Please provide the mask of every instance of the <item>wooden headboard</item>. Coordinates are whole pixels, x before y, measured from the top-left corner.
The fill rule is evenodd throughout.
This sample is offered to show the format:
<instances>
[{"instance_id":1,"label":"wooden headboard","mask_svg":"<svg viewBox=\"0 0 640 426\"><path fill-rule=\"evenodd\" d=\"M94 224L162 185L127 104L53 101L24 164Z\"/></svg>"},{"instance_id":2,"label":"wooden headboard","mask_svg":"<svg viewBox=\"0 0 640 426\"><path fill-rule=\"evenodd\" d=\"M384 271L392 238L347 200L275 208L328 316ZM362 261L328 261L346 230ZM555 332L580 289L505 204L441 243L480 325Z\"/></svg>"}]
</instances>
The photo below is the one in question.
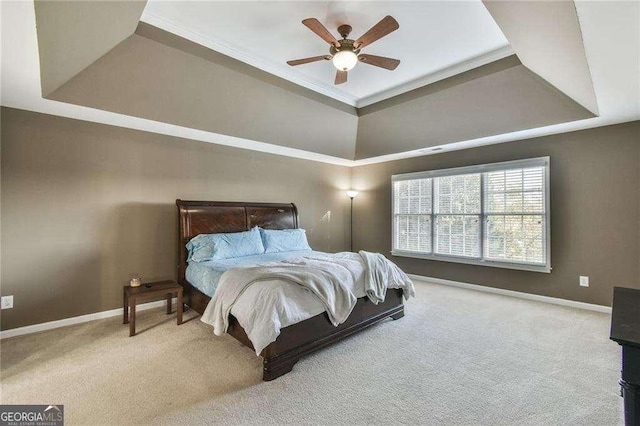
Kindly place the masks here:
<instances>
[{"instance_id":1,"label":"wooden headboard","mask_svg":"<svg viewBox=\"0 0 640 426\"><path fill-rule=\"evenodd\" d=\"M185 201L178 199L176 203L179 214L179 227L178 248L179 252L178 281L186 290L190 290L190 286L185 279L187 252L185 246L190 239L200 234L205 234L227 232L242 232L257 226L267 229L289 229L298 228L298 213L295 204L234 202L198 201Z\"/></svg>"}]
</instances>

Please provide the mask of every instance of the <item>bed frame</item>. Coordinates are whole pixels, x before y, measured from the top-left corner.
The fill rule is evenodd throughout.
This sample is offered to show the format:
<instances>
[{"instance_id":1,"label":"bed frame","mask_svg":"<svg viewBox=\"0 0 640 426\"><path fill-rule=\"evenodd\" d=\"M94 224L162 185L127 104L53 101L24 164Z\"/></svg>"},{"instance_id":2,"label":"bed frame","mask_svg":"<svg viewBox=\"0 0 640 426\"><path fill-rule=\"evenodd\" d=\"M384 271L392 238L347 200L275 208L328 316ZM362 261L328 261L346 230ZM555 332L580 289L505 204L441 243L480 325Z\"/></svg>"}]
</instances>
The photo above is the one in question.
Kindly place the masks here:
<instances>
[{"instance_id":1,"label":"bed frame","mask_svg":"<svg viewBox=\"0 0 640 426\"><path fill-rule=\"evenodd\" d=\"M295 204L257 203L195 201L183 201L178 199L176 202L179 214L179 229L178 248L179 252L178 281L184 287L184 302L201 315L211 299L191 285L185 278L187 252L185 245L190 239L199 234L226 232L240 232L259 226L265 229L289 229L298 228L298 213ZM302 356L324 347L389 317L395 320L405 316L401 290L391 288L387 293L385 301L376 305L365 297L358 299L356 305L346 322L335 328L330 322L326 312L282 329L276 341L267 346L261 353L263 360L263 380L269 381L288 373ZM251 349L252 345L245 332L236 319L230 314L228 333Z\"/></svg>"}]
</instances>

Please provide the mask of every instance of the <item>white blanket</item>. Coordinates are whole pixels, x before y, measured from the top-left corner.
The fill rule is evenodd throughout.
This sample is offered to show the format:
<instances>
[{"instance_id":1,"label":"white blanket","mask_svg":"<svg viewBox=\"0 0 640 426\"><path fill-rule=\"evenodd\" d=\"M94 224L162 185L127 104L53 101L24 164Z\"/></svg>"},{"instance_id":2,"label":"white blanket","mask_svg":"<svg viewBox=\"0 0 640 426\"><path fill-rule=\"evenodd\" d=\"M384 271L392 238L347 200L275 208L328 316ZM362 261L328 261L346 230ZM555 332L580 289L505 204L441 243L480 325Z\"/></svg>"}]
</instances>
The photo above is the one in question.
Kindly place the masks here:
<instances>
[{"instance_id":1,"label":"white blanket","mask_svg":"<svg viewBox=\"0 0 640 426\"><path fill-rule=\"evenodd\" d=\"M359 254L364 261L366 274L365 277L365 291L370 300L375 304L385 301L387 288L402 288L404 297L407 301L411 297L415 297L415 292L413 284L406 274L392 262L380 253L373 253L360 250Z\"/></svg>"},{"instance_id":2,"label":"white blanket","mask_svg":"<svg viewBox=\"0 0 640 426\"><path fill-rule=\"evenodd\" d=\"M330 283L331 289L320 290L317 286L320 281L311 284L311 288L301 282L301 276L280 278L271 273L264 273L258 281L236 271L249 268L235 268L225 272L220 281L218 287L201 320L206 323L214 326L214 331L218 336L226 331L229 313L233 315L244 329L253 345L257 355L269 344L276 340L282 328L297 323L326 311L340 322L342 313L346 311L344 301L366 296L365 276L369 274L366 267L382 268L386 271L375 273L373 281L369 278L369 286L374 286L369 297L380 297L381 288L402 288L406 299L415 294L412 282L392 263L386 264L381 259L364 261L362 254L344 252L335 254L314 255L267 265L283 268L293 268L298 267L324 270L322 281L329 275L333 275L338 283ZM341 305L328 308L327 305L337 293ZM387 282L385 277L394 275L403 279L393 279ZM351 298L343 295L343 289L351 294Z\"/></svg>"},{"instance_id":3,"label":"white blanket","mask_svg":"<svg viewBox=\"0 0 640 426\"><path fill-rule=\"evenodd\" d=\"M273 280L281 280L298 285L308 290L322 302L332 324L337 326L346 320L356 304L357 300L345 285L354 279L347 269L339 265L333 265L329 268L319 266L317 261L309 260L301 260L293 264L276 263L276 264L231 269L224 273L220 280L217 290L212 300L208 305L203 317L213 318L214 335L222 335L228 330L228 317L231 309L238 299L249 286L262 282Z\"/></svg>"}]
</instances>

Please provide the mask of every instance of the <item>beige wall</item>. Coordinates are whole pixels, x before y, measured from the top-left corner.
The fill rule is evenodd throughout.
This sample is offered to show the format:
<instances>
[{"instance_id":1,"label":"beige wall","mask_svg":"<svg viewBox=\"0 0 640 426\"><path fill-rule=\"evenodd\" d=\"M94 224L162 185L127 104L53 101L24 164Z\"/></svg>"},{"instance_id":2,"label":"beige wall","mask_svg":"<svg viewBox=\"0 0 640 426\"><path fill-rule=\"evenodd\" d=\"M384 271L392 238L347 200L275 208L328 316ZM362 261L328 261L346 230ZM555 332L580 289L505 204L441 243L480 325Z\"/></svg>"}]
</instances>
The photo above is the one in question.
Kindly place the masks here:
<instances>
[{"instance_id":1,"label":"beige wall","mask_svg":"<svg viewBox=\"0 0 640 426\"><path fill-rule=\"evenodd\" d=\"M391 258L409 273L610 306L613 286L640 287L640 121L620 125L446 153L355 168L353 172L353 187L361 191L355 203L355 248L385 253L390 256L391 242L391 175L396 174L544 156L551 156L551 233L552 273L548 274L397 257ZM590 276L590 288L583 288L578 286L579 275Z\"/></svg>"},{"instance_id":2,"label":"beige wall","mask_svg":"<svg viewBox=\"0 0 640 426\"><path fill-rule=\"evenodd\" d=\"M552 274L546 274L395 257L395 261L408 272L423 275L593 303L610 305L613 285L640 287L640 122L354 168L335 166L23 111L3 107L1 119L2 152L1 161L1 295L14 294L14 309L1 311L2 330L121 307L121 288L134 273L148 279L173 278L176 259L176 198L251 201L295 202L299 206L302 226L308 230L312 247L329 252L349 249L349 205L343 191L351 185L361 191L355 202L355 248L389 253L391 245L391 205L390 178L392 174L550 155L551 161ZM578 275L591 276L590 288L578 287Z\"/></svg>"},{"instance_id":3,"label":"beige wall","mask_svg":"<svg viewBox=\"0 0 640 426\"><path fill-rule=\"evenodd\" d=\"M349 168L289 158L12 109L2 108L1 267L2 295L14 294L14 308L1 313L2 330L121 307L122 288L133 273L147 280L174 278L177 225L175 199L286 202L296 202L300 212L301 225L308 230L310 242L315 249L332 252L349 248L349 203L343 191L349 187L351 172Z\"/></svg>"}]
</instances>

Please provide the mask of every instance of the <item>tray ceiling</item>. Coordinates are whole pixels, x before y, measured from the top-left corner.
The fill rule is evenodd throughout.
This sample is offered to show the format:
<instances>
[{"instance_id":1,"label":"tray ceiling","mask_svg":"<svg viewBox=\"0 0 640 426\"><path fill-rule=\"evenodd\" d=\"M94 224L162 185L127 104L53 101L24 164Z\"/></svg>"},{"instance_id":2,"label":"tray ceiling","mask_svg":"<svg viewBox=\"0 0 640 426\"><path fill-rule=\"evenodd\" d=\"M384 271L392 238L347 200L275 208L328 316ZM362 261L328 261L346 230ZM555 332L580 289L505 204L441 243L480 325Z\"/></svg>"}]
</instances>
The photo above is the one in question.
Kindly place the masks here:
<instances>
[{"instance_id":1,"label":"tray ceiling","mask_svg":"<svg viewBox=\"0 0 640 426\"><path fill-rule=\"evenodd\" d=\"M478 0L459 2L227 2L183 2L148 0L141 20L303 86L355 106L363 106L423 85L455 67L458 73L513 54L507 40L483 4ZM386 15L392 15L400 23L400 29L367 47L363 52L396 58L403 61L394 72L360 63L349 74L348 82L338 87L334 86L335 69L329 61L291 67L285 64L287 60L328 54L328 44L300 23L304 18L316 17L338 38L336 27L347 22L353 27L352 38L357 38Z\"/></svg>"},{"instance_id":2,"label":"tray ceiling","mask_svg":"<svg viewBox=\"0 0 640 426\"><path fill-rule=\"evenodd\" d=\"M358 165L428 154L436 150L454 150L635 120L640 117L639 57L640 11L638 2L596 2L576 1L570 23L544 7L543 14L519 13L518 2L497 2L491 6L510 9L510 13L493 15L503 28L522 62L511 67L514 72L528 67L532 73L519 73L530 80L538 80L549 89L568 94L575 88L555 76L553 68L535 68L541 51L551 57L564 57L583 47L597 101L598 117L547 125L539 122L532 127L522 125L521 119L538 117L528 113L509 118L529 105L549 114L554 112L528 96L521 96L516 109L509 103L504 105L508 113L494 112L492 116L511 120L512 128L467 134L455 133L474 126L468 114L455 107L449 108L445 119L436 120L438 125L449 125L452 131L436 141L416 140L414 146L396 146L395 141L406 138L389 135L390 125L374 135L386 138L384 149L362 155L362 149L377 142L365 134L385 122L373 118L381 112L388 120L402 108L420 105L410 110L420 116L402 126L400 121L391 123L403 133L409 128L418 136L420 129L433 136L427 118L434 120L434 114L424 112L435 102L461 101L467 107L482 107L486 99L497 102L496 93L506 90L517 95L520 89L503 81L496 83L496 90L474 97L470 81L461 73L482 64L469 65L469 61L438 71L411 83L422 87L430 81L441 81L363 108L354 108L217 52L203 36L184 28L145 30L146 24L139 25L135 33L118 44L123 35L119 26L102 25L114 18L102 8L84 8L85 2L50 2L77 6L82 12L56 14L66 20L59 24L39 2L0 2L2 43L2 106L6 106L226 145L344 165ZM95 62L48 95L44 83L60 68L47 66L50 53L63 62L69 59L64 50L52 51L51 45L70 49L61 41L72 35L88 56L99 57L106 47L95 42L96 37L117 44ZM294 123L302 129L287 133L281 130L275 143L256 124L255 117L268 121L267 114L281 114L270 122L274 130L284 122ZM327 151L327 127L350 133L345 138L335 134L330 146L342 146L349 150L354 149L357 126L358 161L348 160L353 156ZM318 110L289 121L289 111L301 111L300 103L308 103ZM335 121L325 115L327 111L345 115L354 124L326 126ZM323 126L322 141L317 143L305 136L318 123ZM128 22L138 21L140 11L124 9L117 13ZM567 42L564 32L571 29L583 43ZM298 146L283 139L291 135L295 140L313 143L313 147ZM196 95L210 103L200 107L193 102ZM82 98L70 103L62 98L80 94ZM225 121L225 114L233 116L236 128L227 130L233 120ZM165 82L158 79L158 70L168 75ZM236 105L243 113L235 115L229 106ZM473 86L492 79L487 77L473 82ZM308 31L300 23L295 33ZM231 80L242 89L235 90L228 84ZM36 25L36 10L41 11L40 22ZM172 26L165 21L157 27L166 28ZM514 20L519 20L523 25L508 25ZM554 28L555 37L549 37L549 28ZM367 28L380 16L361 26ZM315 36L309 31L312 43L316 44ZM447 108L439 107L435 110L441 114ZM253 83L258 89L248 87L247 82ZM572 70L561 66L564 74ZM38 38L46 39L38 46ZM389 11L401 20L397 12ZM263 99L255 99L259 92Z\"/></svg>"}]
</instances>

